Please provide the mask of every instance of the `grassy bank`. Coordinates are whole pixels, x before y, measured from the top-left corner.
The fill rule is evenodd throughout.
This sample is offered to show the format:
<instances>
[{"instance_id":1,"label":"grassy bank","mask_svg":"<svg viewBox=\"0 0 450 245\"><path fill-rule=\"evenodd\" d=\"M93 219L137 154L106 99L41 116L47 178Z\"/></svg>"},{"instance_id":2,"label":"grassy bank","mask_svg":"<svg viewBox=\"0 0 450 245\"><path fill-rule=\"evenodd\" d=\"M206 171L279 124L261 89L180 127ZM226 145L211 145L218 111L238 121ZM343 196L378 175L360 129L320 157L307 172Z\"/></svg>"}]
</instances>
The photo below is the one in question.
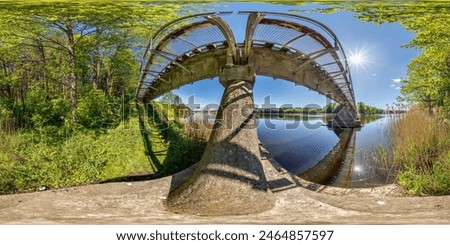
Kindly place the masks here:
<instances>
[{"instance_id":1,"label":"grassy bank","mask_svg":"<svg viewBox=\"0 0 450 245\"><path fill-rule=\"evenodd\" d=\"M184 125L182 121L170 118L173 113L163 109L164 105L156 105L151 113L142 113L141 118L134 116L114 128L95 130L80 127L76 128L56 127L51 126L37 129L22 130L13 134L0 131L0 194L35 190L39 188L54 188L107 181L123 180L138 175L146 175L150 178L163 176L176 172L193 164L200 158L204 145L188 138L183 131Z\"/></svg>"},{"instance_id":2,"label":"grassy bank","mask_svg":"<svg viewBox=\"0 0 450 245\"><path fill-rule=\"evenodd\" d=\"M410 194L419 195L441 195L450 194L450 129L449 125L438 119L431 116L427 113L415 108L406 114L393 125L394 139L394 163L400 170L398 181Z\"/></svg>"},{"instance_id":3,"label":"grassy bank","mask_svg":"<svg viewBox=\"0 0 450 245\"><path fill-rule=\"evenodd\" d=\"M121 125L114 129L99 131L83 129L76 129L68 133L64 128L46 127L39 130L24 130L15 134L2 135L2 148L0 152L0 193L4 194L18 191L31 190L42 187L50 188L91 183L122 176L135 171L147 172L151 170L147 162L143 145L139 138L139 129L132 125L137 124L137 119L131 119L127 126Z\"/></svg>"}]
</instances>

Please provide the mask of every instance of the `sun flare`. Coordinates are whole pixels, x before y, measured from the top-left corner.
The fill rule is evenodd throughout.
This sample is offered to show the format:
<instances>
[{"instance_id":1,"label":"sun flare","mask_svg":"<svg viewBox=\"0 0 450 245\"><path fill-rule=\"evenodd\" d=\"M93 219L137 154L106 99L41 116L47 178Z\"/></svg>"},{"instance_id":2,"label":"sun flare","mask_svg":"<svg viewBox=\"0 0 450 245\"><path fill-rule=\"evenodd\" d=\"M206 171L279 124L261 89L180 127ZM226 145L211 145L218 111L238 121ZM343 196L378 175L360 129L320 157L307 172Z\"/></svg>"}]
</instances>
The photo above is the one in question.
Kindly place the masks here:
<instances>
[{"instance_id":1,"label":"sun flare","mask_svg":"<svg viewBox=\"0 0 450 245\"><path fill-rule=\"evenodd\" d=\"M349 55L348 59L349 65L358 69L359 68L363 68L371 62L369 59L369 56L367 51L364 47L360 49L353 50L349 50Z\"/></svg>"}]
</instances>

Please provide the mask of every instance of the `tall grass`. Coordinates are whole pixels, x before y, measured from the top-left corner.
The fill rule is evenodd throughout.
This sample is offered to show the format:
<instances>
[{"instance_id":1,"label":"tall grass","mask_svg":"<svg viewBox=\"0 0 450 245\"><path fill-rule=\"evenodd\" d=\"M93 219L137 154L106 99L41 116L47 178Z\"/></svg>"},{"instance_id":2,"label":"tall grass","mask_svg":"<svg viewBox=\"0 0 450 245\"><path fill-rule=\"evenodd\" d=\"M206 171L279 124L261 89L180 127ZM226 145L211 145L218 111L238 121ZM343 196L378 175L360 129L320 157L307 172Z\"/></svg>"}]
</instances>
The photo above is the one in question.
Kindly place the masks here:
<instances>
[{"instance_id":1,"label":"tall grass","mask_svg":"<svg viewBox=\"0 0 450 245\"><path fill-rule=\"evenodd\" d=\"M114 128L94 130L81 127L71 128L48 126L32 129L19 130L12 133L0 130L0 194L5 194L26 191L31 191L42 188L54 188L86 184L107 181L125 180L131 176L142 175L159 177L172 174L190 166L199 160L204 149L205 144L186 136L184 132L184 123L176 118L184 115L175 115L173 110L163 110L164 105L156 104L155 114L149 114L145 121L147 131L144 133L147 137L143 138L143 130L137 117L133 117Z\"/></svg>"},{"instance_id":2,"label":"tall grass","mask_svg":"<svg viewBox=\"0 0 450 245\"><path fill-rule=\"evenodd\" d=\"M197 118L194 116L192 116L188 118L187 117L186 122L184 128L184 133L190 138L196 141L200 142L207 143L211 134L214 123L207 119L202 117L203 118Z\"/></svg>"},{"instance_id":3,"label":"tall grass","mask_svg":"<svg viewBox=\"0 0 450 245\"><path fill-rule=\"evenodd\" d=\"M449 126L439 119L432 117L427 113L418 109L412 109L393 125L393 136L395 148L394 151L394 163L400 170L398 181L410 194L419 195L437 195L450 194L450 130Z\"/></svg>"},{"instance_id":4,"label":"tall grass","mask_svg":"<svg viewBox=\"0 0 450 245\"><path fill-rule=\"evenodd\" d=\"M64 128L48 127L37 130L26 130L17 132L13 134L0 134L0 194L14 193L20 191L28 191L40 188L54 188L93 183L122 177L134 172L142 172L151 173L151 169L148 163L144 148L137 125L137 120L133 119L126 128L124 125L105 131L99 131L79 129L66 136Z\"/></svg>"}]
</instances>

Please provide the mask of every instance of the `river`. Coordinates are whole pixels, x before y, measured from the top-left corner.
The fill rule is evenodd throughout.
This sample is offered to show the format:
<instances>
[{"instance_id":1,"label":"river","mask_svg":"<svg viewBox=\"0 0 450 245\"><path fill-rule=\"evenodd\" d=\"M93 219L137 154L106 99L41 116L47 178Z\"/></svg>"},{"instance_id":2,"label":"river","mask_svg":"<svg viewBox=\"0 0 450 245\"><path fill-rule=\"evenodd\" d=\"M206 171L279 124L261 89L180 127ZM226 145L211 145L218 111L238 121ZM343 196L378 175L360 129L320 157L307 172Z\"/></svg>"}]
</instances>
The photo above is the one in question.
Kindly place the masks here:
<instances>
[{"instance_id":1,"label":"river","mask_svg":"<svg viewBox=\"0 0 450 245\"><path fill-rule=\"evenodd\" d=\"M393 183L395 175L391 167L376 159L387 151L389 146L389 133L388 126L395 120L396 116L390 115L379 115L363 118L363 127L351 130L333 130L324 125L326 121L325 115L302 116L304 115L287 116L271 115L272 116L262 115L258 120L258 136L261 142L277 162L287 170L305 179L322 184L334 186L351 188L372 187Z\"/></svg>"}]
</instances>

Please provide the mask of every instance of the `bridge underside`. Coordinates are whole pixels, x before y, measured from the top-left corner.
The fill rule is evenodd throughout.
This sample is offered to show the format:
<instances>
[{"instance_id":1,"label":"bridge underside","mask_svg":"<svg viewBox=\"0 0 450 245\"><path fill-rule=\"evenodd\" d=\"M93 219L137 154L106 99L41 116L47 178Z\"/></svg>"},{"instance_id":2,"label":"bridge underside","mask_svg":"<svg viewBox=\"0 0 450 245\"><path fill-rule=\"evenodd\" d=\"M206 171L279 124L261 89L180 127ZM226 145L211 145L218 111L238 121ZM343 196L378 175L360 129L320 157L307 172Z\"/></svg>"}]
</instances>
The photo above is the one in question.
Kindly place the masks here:
<instances>
[{"instance_id":1,"label":"bridge underside","mask_svg":"<svg viewBox=\"0 0 450 245\"><path fill-rule=\"evenodd\" d=\"M343 94L339 93L340 87L330 78L328 74L319 68L313 63L305 63L305 60L299 59L297 55L265 47L253 47L250 53L249 60L249 65L254 66L256 75L262 75L286 80L307 87L324 95L338 102L343 102L347 99ZM172 90L197 81L210 78L218 77L221 69L227 64L227 49L217 49L215 50L203 53L187 58L183 62L183 67L174 65L161 73L159 78L158 83L151 85L158 89L149 89L144 98L145 101ZM294 73L295 70L304 64L304 68Z\"/></svg>"}]
</instances>

